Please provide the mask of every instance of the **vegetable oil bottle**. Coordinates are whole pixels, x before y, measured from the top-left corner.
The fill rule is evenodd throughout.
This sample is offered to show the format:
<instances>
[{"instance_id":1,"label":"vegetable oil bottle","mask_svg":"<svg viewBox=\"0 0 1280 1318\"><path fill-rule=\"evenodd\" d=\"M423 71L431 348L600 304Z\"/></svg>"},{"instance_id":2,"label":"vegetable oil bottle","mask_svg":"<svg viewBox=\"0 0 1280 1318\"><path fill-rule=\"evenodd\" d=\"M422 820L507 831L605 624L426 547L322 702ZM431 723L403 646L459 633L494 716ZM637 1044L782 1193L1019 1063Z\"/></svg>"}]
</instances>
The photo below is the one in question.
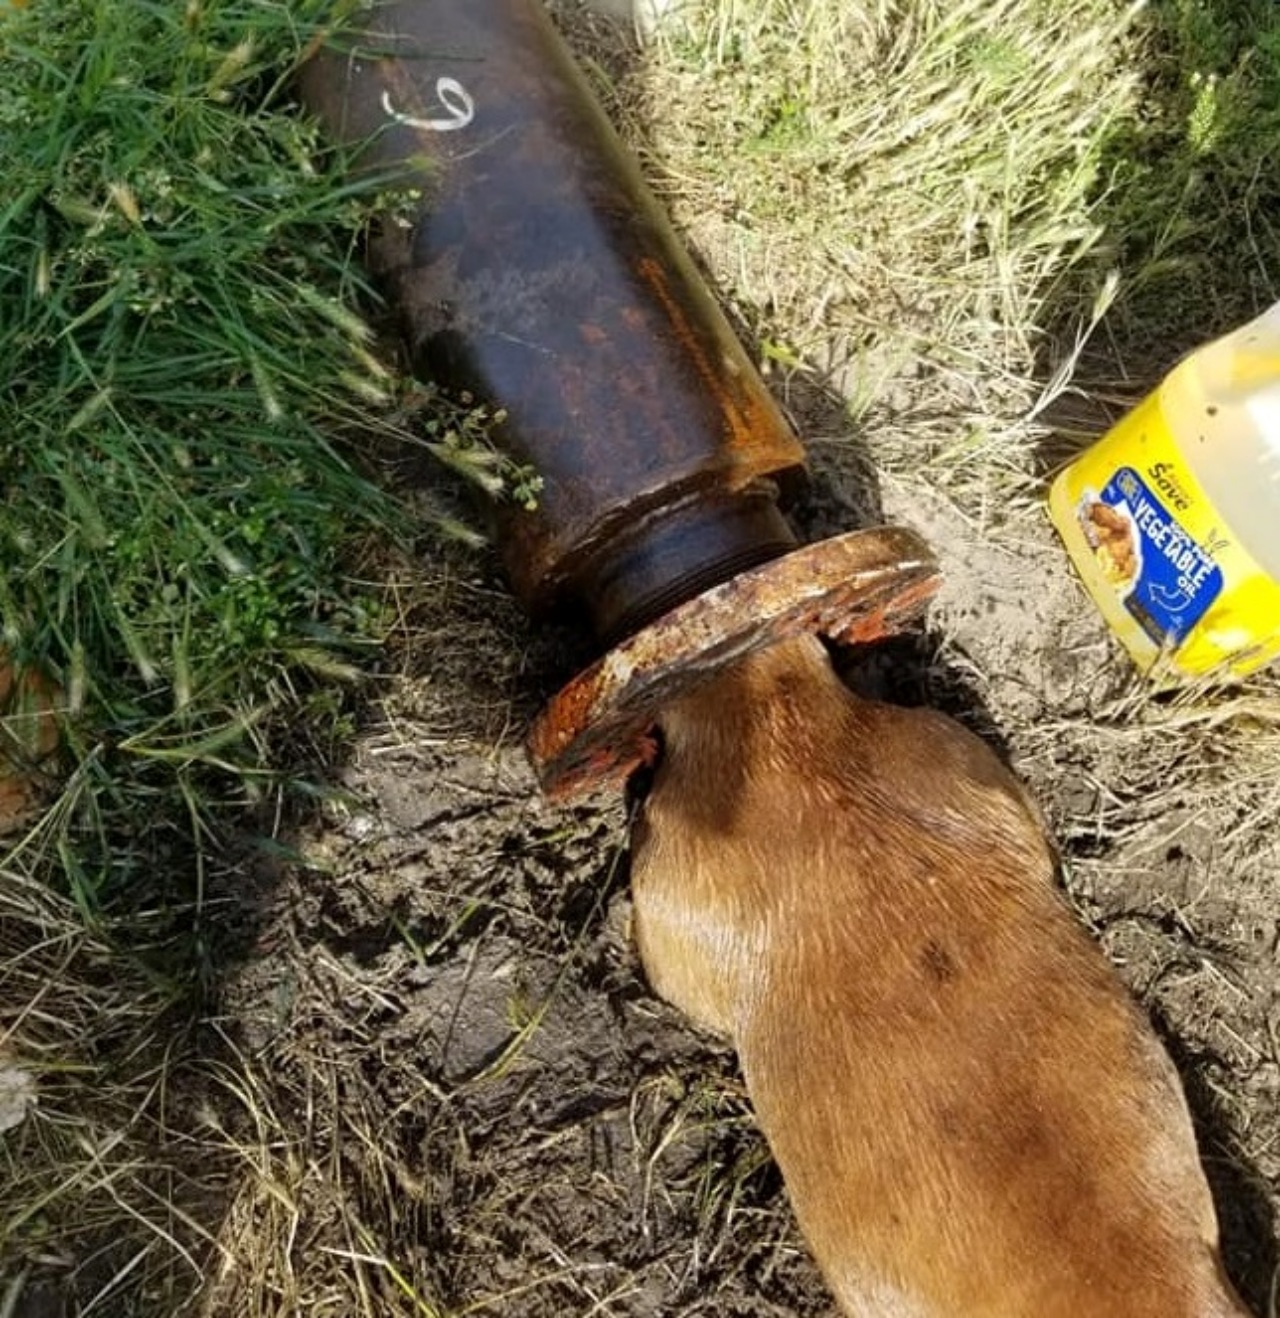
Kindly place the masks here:
<instances>
[{"instance_id":1,"label":"vegetable oil bottle","mask_svg":"<svg viewBox=\"0 0 1280 1318\"><path fill-rule=\"evenodd\" d=\"M1280 655L1280 302L1254 321L1186 356L1147 398L1056 478L1050 494L1050 514L1085 584L1107 621L1140 667L1187 677L1212 672L1243 674Z\"/></svg>"}]
</instances>

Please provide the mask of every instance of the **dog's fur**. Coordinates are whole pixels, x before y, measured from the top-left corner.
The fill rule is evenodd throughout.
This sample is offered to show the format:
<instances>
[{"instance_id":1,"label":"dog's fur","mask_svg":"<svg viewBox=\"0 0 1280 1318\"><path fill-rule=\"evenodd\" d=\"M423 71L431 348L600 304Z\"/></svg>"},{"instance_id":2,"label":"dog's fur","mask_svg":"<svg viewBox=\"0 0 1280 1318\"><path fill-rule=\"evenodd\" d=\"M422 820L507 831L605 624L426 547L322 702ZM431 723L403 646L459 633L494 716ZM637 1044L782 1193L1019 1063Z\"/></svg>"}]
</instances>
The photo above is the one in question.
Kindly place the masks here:
<instances>
[{"instance_id":1,"label":"dog's fur","mask_svg":"<svg viewBox=\"0 0 1280 1318\"><path fill-rule=\"evenodd\" d=\"M859 699L838 680L819 641L804 636L748 659L663 713L664 755L637 831L633 877L636 939L653 988L700 1023L734 1040L758 1119L778 1161L803 1232L843 1309L856 1318L1234 1318L1247 1314L1221 1271L1214 1213L1181 1089L1169 1059L1101 954L1054 892L1053 862L1040 820L1014 778L979 739L938 713Z\"/></svg>"}]
</instances>

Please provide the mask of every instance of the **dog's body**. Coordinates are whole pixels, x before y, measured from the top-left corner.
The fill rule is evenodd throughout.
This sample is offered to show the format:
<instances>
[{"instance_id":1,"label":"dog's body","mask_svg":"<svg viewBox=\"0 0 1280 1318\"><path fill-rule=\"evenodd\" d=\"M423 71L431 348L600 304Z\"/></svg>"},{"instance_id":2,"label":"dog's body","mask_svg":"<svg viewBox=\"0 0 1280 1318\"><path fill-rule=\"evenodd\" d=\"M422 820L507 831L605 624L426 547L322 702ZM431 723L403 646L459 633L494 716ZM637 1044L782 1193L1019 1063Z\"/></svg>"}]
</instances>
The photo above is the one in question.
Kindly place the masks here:
<instances>
[{"instance_id":1,"label":"dog's body","mask_svg":"<svg viewBox=\"0 0 1280 1318\"><path fill-rule=\"evenodd\" d=\"M839 682L819 642L806 636L749 659L663 714L665 753L637 835L633 883L637 941L654 989L701 1023L734 1039L759 1122L779 1163L802 1229L844 1310L858 1318L1239 1318L1247 1314L1221 1273L1214 1213L1177 1076L1146 1021L1054 890L1052 858L1039 820L1012 776L980 740L940 714L863 701Z\"/></svg>"}]
</instances>

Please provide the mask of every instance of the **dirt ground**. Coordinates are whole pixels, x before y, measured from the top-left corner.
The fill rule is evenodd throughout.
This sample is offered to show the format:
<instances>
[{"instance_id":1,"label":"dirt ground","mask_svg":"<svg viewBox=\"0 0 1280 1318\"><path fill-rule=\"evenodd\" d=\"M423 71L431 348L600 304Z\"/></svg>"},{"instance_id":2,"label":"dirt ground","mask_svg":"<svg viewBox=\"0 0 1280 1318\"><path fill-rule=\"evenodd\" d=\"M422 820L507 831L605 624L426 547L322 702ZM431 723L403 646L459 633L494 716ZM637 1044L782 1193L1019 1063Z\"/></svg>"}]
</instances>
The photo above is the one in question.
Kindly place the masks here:
<instances>
[{"instance_id":1,"label":"dirt ground","mask_svg":"<svg viewBox=\"0 0 1280 1318\"><path fill-rule=\"evenodd\" d=\"M492 559L441 546L403 577L398 667L375 694L326 820L293 840L303 858L233 893L249 949L223 984L218 1029L257 1086L209 1095L209 1121L220 1130L265 1129L271 1159L235 1184L218 1238L231 1257L204 1296L208 1313L348 1313L356 1291L378 1312L648 1318L652 1315L831 1315L835 1311L801 1243L777 1173L753 1125L733 1056L650 995L627 935L627 805L619 799L557 809L539 799L519 739L539 703L573 667L572 644L528 624L508 597ZM889 405L852 426L831 389L780 380L779 392L812 444L813 486L794 512L806 535L830 534L876 515L920 529L939 551L947 582L923 636L850 661L894 699L938 704L991 738L1035 791L1062 846L1068 896L1162 1031L1188 1087L1223 1224L1229 1269L1260 1314L1273 1304L1280 1165L1280 834L1268 827L1278 783L1249 767L1246 726L1211 762L1189 751L1204 708L1148 700L1086 602L1043 515L986 524L922 477L886 473L868 487L866 450ZM931 402L924 396L896 399L894 423ZM1270 688L1260 689L1257 718L1274 717ZM334 1259L344 1260L351 1290L333 1284Z\"/></svg>"},{"instance_id":2,"label":"dirt ground","mask_svg":"<svg viewBox=\"0 0 1280 1318\"><path fill-rule=\"evenodd\" d=\"M260 1093L219 1116L232 1129L254 1110L295 1143L292 1187L300 1230L279 1283L308 1313L344 1312L315 1289L329 1271L323 1251L369 1254L351 1234L355 1223L395 1257L365 1265L369 1290L392 1312L414 1312L390 1277L393 1262L439 1312L521 1315L814 1315L835 1313L805 1252L729 1053L650 995L627 934L627 820L621 800L559 810L539 799L518 736L558 665L554 644L530 631L489 566L464 559L430 574L408 619L415 643L361 735L328 824L297 841L308 864L289 866L242 909L255 930L254 948L224 989L223 1026L259 1077ZM1165 1034L1192 1100L1225 1234L1230 1269L1262 1314L1276 1267L1272 1215L1280 1188L1276 843L1218 809L1211 793L1150 814L1132 793L1168 749L1169 729L1090 725L1077 714L1115 700L1130 682L1046 535L1016 554L986 545L926 487L884 490L887 514L927 532L942 553L949 579L932 619L936 638L869 657L869 677L902 699L929 698L992 735L1035 789L1063 845L1069 896ZM243 1259L269 1241L265 1180L246 1179L220 1236ZM234 1268L209 1297L210 1313L252 1312Z\"/></svg>"}]
</instances>

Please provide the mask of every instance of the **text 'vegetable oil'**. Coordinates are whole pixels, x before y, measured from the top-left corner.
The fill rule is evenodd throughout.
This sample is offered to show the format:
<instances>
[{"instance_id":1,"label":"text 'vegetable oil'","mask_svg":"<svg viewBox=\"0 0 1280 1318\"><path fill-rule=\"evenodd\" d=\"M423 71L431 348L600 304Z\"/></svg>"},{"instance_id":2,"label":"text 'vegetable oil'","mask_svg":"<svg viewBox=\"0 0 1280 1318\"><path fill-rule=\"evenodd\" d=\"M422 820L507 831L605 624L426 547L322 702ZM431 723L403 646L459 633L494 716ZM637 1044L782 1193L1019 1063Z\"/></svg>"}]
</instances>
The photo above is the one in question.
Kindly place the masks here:
<instances>
[{"instance_id":1,"label":"text 'vegetable oil'","mask_svg":"<svg viewBox=\"0 0 1280 1318\"><path fill-rule=\"evenodd\" d=\"M1186 677L1223 669L1244 674L1280 655L1280 308L1279 304L1248 325L1188 355L1142 403L1057 477L1050 493L1050 513L1073 561L1106 620L1143 670L1159 664Z\"/></svg>"}]
</instances>

